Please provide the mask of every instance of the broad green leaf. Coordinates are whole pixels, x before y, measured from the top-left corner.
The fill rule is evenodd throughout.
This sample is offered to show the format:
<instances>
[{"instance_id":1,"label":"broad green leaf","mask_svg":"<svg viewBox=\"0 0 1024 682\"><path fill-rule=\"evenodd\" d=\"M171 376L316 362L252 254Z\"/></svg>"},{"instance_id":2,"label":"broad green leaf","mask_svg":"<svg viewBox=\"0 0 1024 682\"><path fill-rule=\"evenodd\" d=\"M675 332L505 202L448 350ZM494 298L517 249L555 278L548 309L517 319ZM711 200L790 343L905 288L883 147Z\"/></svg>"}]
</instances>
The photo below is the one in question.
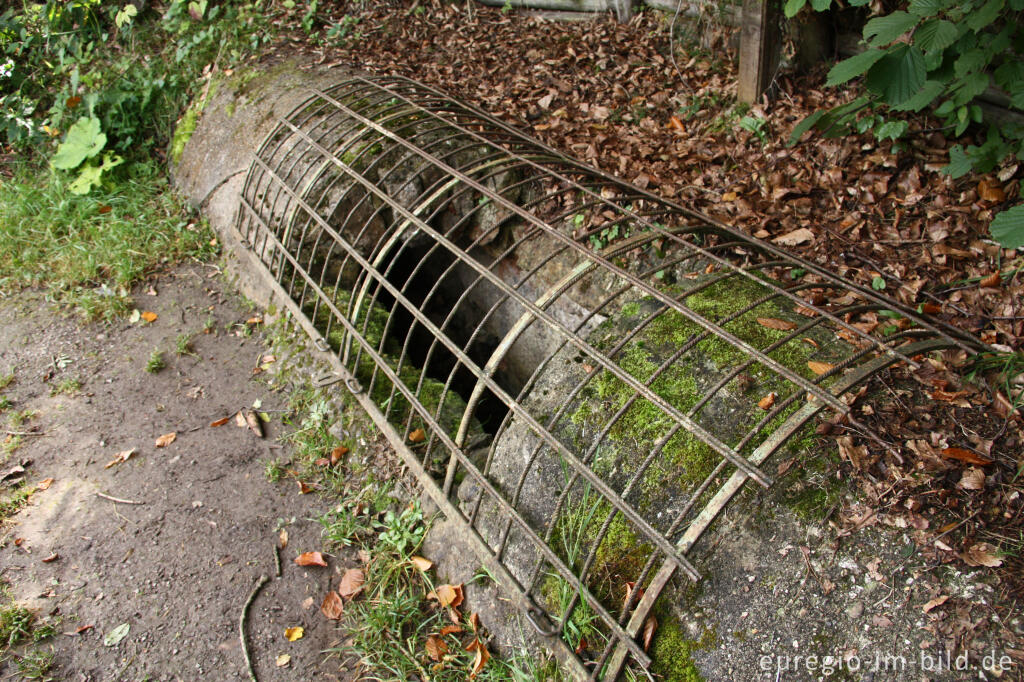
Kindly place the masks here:
<instances>
[{"instance_id":1,"label":"broad green leaf","mask_svg":"<svg viewBox=\"0 0 1024 682\"><path fill-rule=\"evenodd\" d=\"M788 146L792 146L796 144L804 134L814 126L826 113L824 110L818 110L805 118L795 126L791 134L788 142Z\"/></svg>"},{"instance_id":2,"label":"broad green leaf","mask_svg":"<svg viewBox=\"0 0 1024 682\"><path fill-rule=\"evenodd\" d=\"M870 69L864 82L867 89L881 96L884 102L890 105L898 105L905 102L918 93L924 84L926 75L923 56L918 48L903 44L891 50Z\"/></svg>"},{"instance_id":3,"label":"broad green leaf","mask_svg":"<svg viewBox=\"0 0 1024 682\"><path fill-rule=\"evenodd\" d=\"M930 19L921 24L914 33L914 44L924 51L940 51L953 44L958 36L958 32L954 24L948 21L939 19Z\"/></svg>"},{"instance_id":4,"label":"broad green leaf","mask_svg":"<svg viewBox=\"0 0 1024 682\"><path fill-rule=\"evenodd\" d=\"M818 12L822 12L826 11L830 8L832 0L811 0L811 3L814 10Z\"/></svg>"},{"instance_id":5,"label":"broad green leaf","mask_svg":"<svg viewBox=\"0 0 1024 682\"><path fill-rule=\"evenodd\" d=\"M887 45L916 26L919 21L918 17L902 11L897 11L887 15L869 20L864 26L863 35L871 47L878 47Z\"/></svg>"},{"instance_id":6,"label":"broad green leaf","mask_svg":"<svg viewBox=\"0 0 1024 682\"><path fill-rule=\"evenodd\" d=\"M911 0L908 9L910 13L922 18L926 18L938 14L941 10L945 8L946 4L944 0Z\"/></svg>"},{"instance_id":7,"label":"broad green leaf","mask_svg":"<svg viewBox=\"0 0 1024 682\"><path fill-rule=\"evenodd\" d=\"M893 106L891 110L898 111L919 111L931 104L945 89L945 84L939 81L927 80L919 91L913 96L900 104Z\"/></svg>"},{"instance_id":8,"label":"broad green leaf","mask_svg":"<svg viewBox=\"0 0 1024 682\"><path fill-rule=\"evenodd\" d=\"M784 6L784 13L787 18L793 18L806 4L806 0L787 0Z\"/></svg>"},{"instance_id":9,"label":"broad green leaf","mask_svg":"<svg viewBox=\"0 0 1024 682\"><path fill-rule=\"evenodd\" d=\"M877 49L870 49L848 58L838 63L829 70L826 85L833 86L846 82L865 73L879 60L886 55L885 51Z\"/></svg>"},{"instance_id":10,"label":"broad green leaf","mask_svg":"<svg viewBox=\"0 0 1024 682\"><path fill-rule=\"evenodd\" d=\"M997 214L990 225L990 232L996 241L1005 248L1018 249L1024 247L1024 203Z\"/></svg>"},{"instance_id":11,"label":"broad green leaf","mask_svg":"<svg viewBox=\"0 0 1024 682\"><path fill-rule=\"evenodd\" d=\"M95 156L103 149L107 140L106 135L101 132L101 125L99 119L95 117L87 118L82 116L69 130L65 139L59 146L51 162L54 168L65 170L70 170L76 168L84 161Z\"/></svg>"},{"instance_id":12,"label":"broad green leaf","mask_svg":"<svg viewBox=\"0 0 1024 682\"><path fill-rule=\"evenodd\" d=\"M131 25L133 18L137 16L138 10L136 6L132 4L127 4L119 11L117 13L115 17L115 24L118 29L122 29L125 25Z\"/></svg>"},{"instance_id":13,"label":"broad green leaf","mask_svg":"<svg viewBox=\"0 0 1024 682\"><path fill-rule=\"evenodd\" d=\"M968 27L977 32L995 21L1004 5L1005 0L988 0L981 8L968 14L966 20Z\"/></svg>"},{"instance_id":14,"label":"broad green leaf","mask_svg":"<svg viewBox=\"0 0 1024 682\"><path fill-rule=\"evenodd\" d=\"M1024 10L1024 0L1009 0L1010 8L1014 11L1019 11Z\"/></svg>"},{"instance_id":15,"label":"broad green leaf","mask_svg":"<svg viewBox=\"0 0 1024 682\"><path fill-rule=\"evenodd\" d=\"M123 162L123 158L108 151L103 158L102 164L98 166L91 164L86 165L81 168L78 176L69 186L69 191L77 195L84 195L89 193L94 187L98 187L101 183L102 179L102 174L119 165Z\"/></svg>"},{"instance_id":16,"label":"broad green leaf","mask_svg":"<svg viewBox=\"0 0 1024 682\"><path fill-rule=\"evenodd\" d=\"M970 160L964 151L962 145L957 144L951 147L949 152L950 158L949 164L942 170L955 179L959 178L968 173L972 170L972 165Z\"/></svg>"},{"instance_id":17,"label":"broad green leaf","mask_svg":"<svg viewBox=\"0 0 1024 682\"><path fill-rule=\"evenodd\" d=\"M989 81L989 77L987 73L979 73L960 79L949 86L949 91L954 95L953 99L957 106L963 106L970 102L976 97L984 92L988 87Z\"/></svg>"},{"instance_id":18,"label":"broad green leaf","mask_svg":"<svg viewBox=\"0 0 1024 682\"><path fill-rule=\"evenodd\" d=\"M901 137L906 131L909 124L905 121L887 121L878 126L874 131L875 137L879 140L890 140L894 141Z\"/></svg>"},{"instance_id":19,"label":"broad green leaf","mask_svg":"<svg viewBox=\"0 0 1024 682\"><path fill-rule=\"evenodd\" d=\"M980 48L976 48L961 53L955 62L954 73L957 78L962 78L966 75L980 70L984 68L988 62L985 52Z\"/></svg>"}]
</instances>

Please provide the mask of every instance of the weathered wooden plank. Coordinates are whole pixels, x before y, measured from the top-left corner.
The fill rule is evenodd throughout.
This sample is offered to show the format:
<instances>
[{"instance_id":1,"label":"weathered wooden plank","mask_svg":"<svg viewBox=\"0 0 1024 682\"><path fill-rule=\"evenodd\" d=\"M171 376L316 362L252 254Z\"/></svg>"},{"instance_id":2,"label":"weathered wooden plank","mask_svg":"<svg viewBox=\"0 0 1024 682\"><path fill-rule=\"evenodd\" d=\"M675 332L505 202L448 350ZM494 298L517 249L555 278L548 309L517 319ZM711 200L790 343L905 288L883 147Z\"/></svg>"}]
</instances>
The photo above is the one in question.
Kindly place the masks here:
<instances>
[{"instance_id":1,"label":"weathered wooden plank","mask_svg":"<svg viewBox=\"0 0 1024 682\"><path fill-rule=\"evenodd\" d=\"M737 92L738 99L743 102L755 103L769 87L779 62L780 53L779 10L778 3L771 0L744 0L741 23L740 59Z\"/></svg>"}]
</instances>

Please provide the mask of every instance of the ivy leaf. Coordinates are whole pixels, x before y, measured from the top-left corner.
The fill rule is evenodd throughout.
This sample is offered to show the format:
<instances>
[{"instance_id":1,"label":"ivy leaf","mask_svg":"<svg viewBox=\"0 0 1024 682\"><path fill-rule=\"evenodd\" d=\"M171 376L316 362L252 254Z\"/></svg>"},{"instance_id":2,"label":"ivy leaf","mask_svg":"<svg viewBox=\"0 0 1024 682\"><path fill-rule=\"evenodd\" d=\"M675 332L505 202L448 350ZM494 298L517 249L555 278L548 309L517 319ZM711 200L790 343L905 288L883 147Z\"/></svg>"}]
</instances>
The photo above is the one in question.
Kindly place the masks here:
<instances>
[{"instance_id":1,"label":"ivy leaf","mask_svg":"<svg viewBox=\"0 0 1024 682\"><path fill-rule=\"evenodd\" d=\"M102 133L99 119L94 116L81 118L69 129L65 139L58 148L56 153L51 162L52 167L63 170L71 170L78 167L82 162L97 155L105 146L107 139L106 135Z\"/></svg>"},{"instance_id":2,"label":"ivy leaf","mask_svg":"<svg viewBox=\"0 0 1024 682\"><path fill-rule=\"evenodd\" d=\"M976 32L987 26L996 20L1005 3L1005 0L988 0L981 8L968 14L966 21L968 27Z\"/></svg>"},{"instance_id":3,"label":"ivy leaf","mask_svg":"<svg viewBox=\"0 0 1024 682\"><path fill-rule=\"evenodd\" d=\"M914 32L914 44L926 52L943 50L953 44L958 36L958 31L954 24L948 21L940 19L930 19L921 24Z\"/></svg>"},{"instance_id":4,"label":"ivy leaf","mask_svg":"<svg viewBox=\"0 0 1024 682\"><path fill-rule=\"evenodd\" d=\"M784 13L787 18L793 18L806 4L806 0L787 0L784 6Z\"/></svg>"},{"instance_id":5,"label":"ivy leaf","mask_svg":"<svg viewBox=\"0 0 1024 682\"><path fill-rule=\"evenodd\" d=\"M917 25L919 17L903 11L897 11L887 15L869 20L865 25L863 31L863 36L872 48L887 45Z\"/></svg>"},{"instance_id":6,"label":"ivy leaf","mask_svg":"<svg viewBox=\"0 0 1024 682\"><path fill-rule=\"evenodd\" d=\"M826 85L832 86L844 83L867 72L873 65L886 55L885 51L877 49L870 49L848 58L838 63L829 70Z\"/></svg>"},{"instance_id":7,"label":"ivy leaf","mask_svg":"<svg viewBox=\"0 0 1024 682\"><path fill-rule=\"evenodd\" d=\"M897 105L907 101L921 90L924 84L926 75L923 56L917 47L902 44L889 52L870 68L864 82L867 89L881 96L884 102L891 105Z\"/></svg>"},{"instance_id":8,"label":"ivy leaf","mask_svg":"<svg viewBox=\"0 0 1024 682\"><path fill-rule=\"evenodd\" d=\"M927 80L917 94L905 101L891 108L895 111L911 111L918 112L932 103L945 89L945 84L940 81L931 80Z\"/></svg>"},{"instance_id":9,"label":"ivy leaf","mask_svg":"<svg viewBox=\"0 0 1024 682\"><path fill-rule=\"evenodd\" d=\"M994 239L1005 248L1018 249L1024 247L1024 203L997 214L990 225L990 231Z\"/></svg>"}]
</instances>

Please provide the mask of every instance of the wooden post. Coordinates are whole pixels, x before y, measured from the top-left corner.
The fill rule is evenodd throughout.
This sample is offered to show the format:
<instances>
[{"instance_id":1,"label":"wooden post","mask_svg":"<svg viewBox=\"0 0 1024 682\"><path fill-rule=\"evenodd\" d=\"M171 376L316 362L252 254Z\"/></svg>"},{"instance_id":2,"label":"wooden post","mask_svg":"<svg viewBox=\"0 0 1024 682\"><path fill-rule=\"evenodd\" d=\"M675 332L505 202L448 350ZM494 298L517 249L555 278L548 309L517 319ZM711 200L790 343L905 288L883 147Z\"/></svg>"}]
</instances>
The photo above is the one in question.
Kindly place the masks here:
<instances>
[{"instance_id":1,"label":"wooden post","mask_svg":"<svg viewBox=\"0 0 1024 682\"><path fill-rule=\"evenodd\" d=\"M752 103L757 102L770 85L779 61L781 40L779 28L780 0L744 0L741 21L741 33L737 97L741 102Z\"/></svg>"}]
</instances>

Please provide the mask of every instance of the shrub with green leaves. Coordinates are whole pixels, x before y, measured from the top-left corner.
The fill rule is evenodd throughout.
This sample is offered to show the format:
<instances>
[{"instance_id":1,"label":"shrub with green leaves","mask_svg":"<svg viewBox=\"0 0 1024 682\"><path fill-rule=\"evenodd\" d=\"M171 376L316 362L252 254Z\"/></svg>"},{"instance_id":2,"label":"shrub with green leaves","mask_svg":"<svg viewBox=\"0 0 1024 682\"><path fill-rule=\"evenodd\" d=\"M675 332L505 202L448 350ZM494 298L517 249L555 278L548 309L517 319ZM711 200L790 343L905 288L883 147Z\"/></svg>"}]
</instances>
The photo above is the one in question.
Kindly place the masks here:
<instances>
[{"instance_id":1,"label":"shrub with green leaves","mask_svg":"<svg viewBox=\"0 0 1024 682\"><path fill-rule=\"evenodd\" d=\"M1024 114L1024 31L1020 30L1024 0L911 0L896 10L867 20L862 31L865 50L836 64L827 75L827 86L837 86L863 76L864 93L842 106L815 112L795 127L790 141L793 145L812 127L833 138L850 132L871 133L880 141L897 141L908 132L908 121L901 117L933 106L933 112L956 137L964 135L972 124L978 124L983 132L981 144L953 145L946 172L956 179L972 171L988 173L1012 156L1024 161L1024 124L988 121L978 99L992 84L1006 93L1009 109ZM994 238L1007 248L1024 247L1024 206L1017 206L998 214L990 227ZM808 0L788 0L785 5L786 17L792 17L807 5ZM832 0L810 0L815 11L828 11ZM848 0L853 7L867 6L871 0Z\"/></svg>"}]
</instances>

